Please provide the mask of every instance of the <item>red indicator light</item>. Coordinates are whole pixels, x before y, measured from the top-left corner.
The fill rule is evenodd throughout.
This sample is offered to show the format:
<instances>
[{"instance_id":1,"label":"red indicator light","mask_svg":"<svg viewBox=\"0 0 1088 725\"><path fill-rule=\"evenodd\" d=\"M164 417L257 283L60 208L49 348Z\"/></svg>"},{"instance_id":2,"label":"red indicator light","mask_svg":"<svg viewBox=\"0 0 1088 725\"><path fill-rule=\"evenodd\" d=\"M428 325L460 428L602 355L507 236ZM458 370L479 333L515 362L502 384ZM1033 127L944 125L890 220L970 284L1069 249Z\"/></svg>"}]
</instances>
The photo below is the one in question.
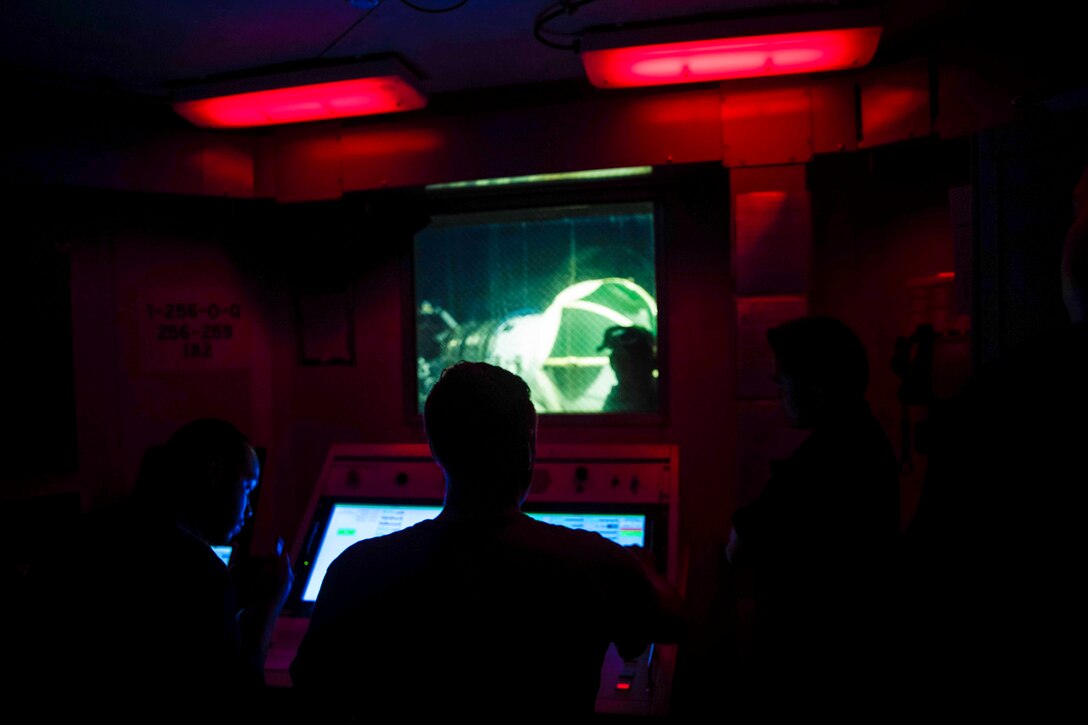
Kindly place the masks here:
<instances>
[{"instance_id":1,"label":"red indicator light","mask_svg":"<svg viewBox=\"0 0 1088 725\"><path fill-rule=\"evenodd\" d=\"M625 691L631 689L631 684L626 682L620 682L616 684L616 690L620 690Z\"/></svg>"},{"instance_id":2,"label":"red indicator light","mask_svg":"<svg viewBox=\"0 0 1088 725\"><path fill-rule=\"evenodd\" d=\"M876 50L882 30L879 26L832 29L674 42L585 50L582 59L589 81L599 88L615 88L705 82L754 77L820 72L862 67L870 61Z\"/></svg>"}]
</instances>

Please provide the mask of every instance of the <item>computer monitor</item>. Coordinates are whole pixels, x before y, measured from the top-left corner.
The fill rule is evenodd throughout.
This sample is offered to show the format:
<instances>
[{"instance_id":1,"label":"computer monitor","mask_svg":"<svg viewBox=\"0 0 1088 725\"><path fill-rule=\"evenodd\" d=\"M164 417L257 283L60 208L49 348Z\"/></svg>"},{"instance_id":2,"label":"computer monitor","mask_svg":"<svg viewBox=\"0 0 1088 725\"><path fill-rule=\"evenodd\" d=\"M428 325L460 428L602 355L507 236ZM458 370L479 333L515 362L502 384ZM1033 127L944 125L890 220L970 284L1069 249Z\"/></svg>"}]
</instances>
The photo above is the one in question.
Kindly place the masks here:
<instances>
[{"instance_id":1,"label":"computer monitor","mask_svg":"<svg viewBox=\"0 0 1088 725\"><path fill-rule=\"evenodd\" d=\"M432 215L431 224L415 236L413 254L415 306L415 402L418 413L442 370L460 360L488 362L520 375L528 384L534 404L541 414L656 414L660 413L658 322L655 239L656 213L653 201L626 201Z\"/></svg>"},{"instance_id":2,"label":"computer monitor","mask_svg":"<svg viewBox=\"0 0 1088 725\"><path fill-rule=\"evenodd\" d=\"M394 503L373 503L342 501L333 501L327 508L323 506L319 520L315 520L315 534L320 530L316 546L302 563L306 568L306 577L300 598L302 602L311 604L315 601L325 574L329 566L343 551L356 542L396 532L437 516L441 509L441 505L425 505Z\"/></svg>"},{"instance_id":3,"label":"computer monitor","mask_svg":"<svg viewBox=\"0 0 1088 725\"><path fill-rule=\"evenodd\" d=\"M396 532L437 516L442 509L439 502L365 500L327 498L319 502L309 529L299 564L298 586L292 596L291 608L302 614L308 613L315 602L328 567L343 551L356 542ZM656 511L628 506L612 505L573 506L554 504L529 505L524 506L525 514L546 523L595 532L623 546L636 546L653 550L654 530L663 525Z\"/></svg>"},{"instance_id":4,"label":"computer monitor","mask_svg":"<svg viewBox=\"0 0 1088 725\"><path fill-rule=\"evenodd\" d=\"M592 531L622 546L645 546L647 535L647 518L645 514L639 513L605 512L575 512L537 511L527 510L526 513L531 517L549 524L565 526L569 528Z\"/></svg>"},{"instance_id":5,"label":"computer monitor","mask_svg":"<svg viewBox=\"0 0 1088 725\"><path fill-rule=\"evenodd\" d=\"M211 548L222 561L226 565L230 565L234 547L233 545L228 544L226 545L213 545Z\"/></svg>"}]
</instances>

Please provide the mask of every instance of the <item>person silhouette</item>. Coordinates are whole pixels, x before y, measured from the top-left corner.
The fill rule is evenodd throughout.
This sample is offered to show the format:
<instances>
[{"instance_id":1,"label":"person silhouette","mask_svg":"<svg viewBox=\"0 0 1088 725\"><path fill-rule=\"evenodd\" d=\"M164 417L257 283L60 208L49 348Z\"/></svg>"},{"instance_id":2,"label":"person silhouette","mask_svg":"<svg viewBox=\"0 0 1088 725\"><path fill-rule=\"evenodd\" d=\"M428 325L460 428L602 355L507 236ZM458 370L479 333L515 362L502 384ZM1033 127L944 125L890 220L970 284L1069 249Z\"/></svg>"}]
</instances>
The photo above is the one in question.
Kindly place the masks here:
<instances>
[{"instance_id":1,"label":"person silhouette","mask_svg":"<svg viewBox=\"0 0 1088 725\"><path fill-rule=\"evenodd\" d=\"M609 361L617 380L607 396L601 412L653 412L658 408L657 386L654 374L654 341L652 333L641 326L610 326L605 332L597 351L609 350Z\"/></svg>"},{"instance_id":2,"label":"person silhouette","mask_svg":"<svg viewBox=\"0 0 1088 725\"><path fill-rule=\"evenodd\" d=\"M1073 190L1074 219L1062 241L1061 284L1067 317L1037 332L1024 342L979 368L955 396L932 414L932 441L921 498L904 535L905 655L908 687L924 702L951 703L974 713L1005 714L1017 707L1034 717L1063 714L1069 705L1079 706L1079 670L1068 667L1068 659L1083 651L1085 598L1078 575L1084 564L1083 520L1088 464L1083 454L1088 428L1088 170L1084 168Z\"/></svg>"},{"instance_id":3,"label":"person silhouette","mask_svg":"<svg viewBox=\"0 0 1088 725\"><path fill-rule=\"evenodd\" d=\"M526 383L512 372L484 363L460 362L444 370L424 403L424 425L433 456L446 475L445 501L438 517L391 534L354 543L329 566L289 673L301 708L343 721L472 716L473 721L518 718L580 718L594 715L602 665L610 641L624 658L637 658L650 642L676 637L681 619L680 598L637 555L595 533L542 523L520 511L530 485L535 456L537 418Z\"/></svg>"},{"instance_id":4,"label":"person silhouette","mask_svg":"<svg viewBox=\"0 0 1088 725\"><path fill-rule=\"evenodd\" d=\"M783 410L794 427L812 432L785 460L772 462L772 475L755 499L734 512L726 555L739 581L748 581L754 606L751 661L744 666L752 707L810 707L817 703L837 708L856 705L859 692L871 696L887 674L881 667L892 625L890 581L893 575L899 527L898 469L891 443L867 404L868 362L864 347L853 331L839 320L824 316L807 316L771 328L767 337L775 359L774 377Z\"/></svg>"},{"instance_id":5,"label":"person silhouette","mask_svg":"<svg viewBox=\"0 0 1088 725\"><path fill-rule=\"evenodd\" d=\"M30 573L35 615L27 641L33 691L40 693L43 710L58 715L70 708L84 716L101 715L120 722L192 717L233 722L254 716L264 697L263 664L274 624L293 581L289 559L284 553L265 559L255 558L247 570L248 591L240 591L229 569L211 547L227 544L237 536L252 513L249 500L259 478L259 458L243 434L229 422L208 418L184 424L163 444L146 449L132 494L113 506L88 513Z\"/></svg>"}]
</instances>

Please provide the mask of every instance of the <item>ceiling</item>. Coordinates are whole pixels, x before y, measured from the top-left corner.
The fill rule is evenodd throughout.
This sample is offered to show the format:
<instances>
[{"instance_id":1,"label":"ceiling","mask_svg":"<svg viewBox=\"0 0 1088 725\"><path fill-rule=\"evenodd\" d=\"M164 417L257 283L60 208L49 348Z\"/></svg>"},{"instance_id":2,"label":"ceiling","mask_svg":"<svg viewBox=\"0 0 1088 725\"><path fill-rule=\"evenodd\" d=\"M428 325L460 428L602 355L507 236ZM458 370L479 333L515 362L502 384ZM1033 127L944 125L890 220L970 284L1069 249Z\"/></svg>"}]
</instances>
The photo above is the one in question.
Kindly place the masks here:
<instances>
[{"instance_id":1,"label":"ceiling","mask_svg":"<svg viewBox=\"0 0 1088 725\"><path fill-rule=\"evenodd\" d=\"M0 28L0 60L11 78L162 97L183 84L271 67L394 53L419 73L424 91L432 97L548 83L588 84L576 51L550 47L534 38L534 20L544 12L564 8L557 0L194 0L6 0L5 21ZM563 45L589 27L661 21L689 17L753 15L877 5L883 10L885 30L875 62L903 47L923 41L929 31L962 16L963 6L986 6L982 33L1005 53L1024 44L1005 42L1003 33L994 33L996 12L990 4L958 0L564 0L577 10L562 14L547 25L548 38ZM1019 26L1034 16L1020 16L1003 26ZM1049 17L1054 27L1080 27ZM457 6L447 12L426 12L410 7L441 9Z\"/></svg>"},{"instance_id":2,"label":"ceiling","mask_svg":"<svg viewBox=\"0 0 1088 725\"><path fill-rule=\"evenodd\" d=\"M449 12L423 12L408 5L437 9L458 5L462 0L144 0L89 2L84 0L9 0L6 4L0 51L5 62L25 72L81 83L146 94L163 94L178 83L281 64L395 53L421 74L424 90L430 95L585 78L576 52L548 47L534 37L534 19L545 10L560 6L555 0L468 0ZM587 27L713 14L770 13L784 7L811 9L854 4L821 0L598 0L579 6L573 14L558 17L547 26L549 37L562 44Z\"/></svg>"}]
</instances>

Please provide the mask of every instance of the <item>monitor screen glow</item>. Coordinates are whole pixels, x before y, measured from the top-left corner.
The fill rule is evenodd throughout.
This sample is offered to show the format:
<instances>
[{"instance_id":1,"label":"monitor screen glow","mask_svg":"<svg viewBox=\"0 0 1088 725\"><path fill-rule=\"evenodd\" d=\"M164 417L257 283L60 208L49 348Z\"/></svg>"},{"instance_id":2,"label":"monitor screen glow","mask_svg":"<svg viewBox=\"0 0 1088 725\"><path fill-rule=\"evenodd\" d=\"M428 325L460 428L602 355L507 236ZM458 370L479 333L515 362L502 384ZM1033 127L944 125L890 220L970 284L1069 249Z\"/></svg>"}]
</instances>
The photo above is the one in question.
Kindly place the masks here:
<instances>
[{"instance_id":1,"label":"monitor screen glow","mask_svg":"<svg viewBox=\"0 0 1088 725\"><path fill-rule=\"evenodd\" d=\"M224 565L229 565L233 550L233 545L216 545L211 547L218 557L223 561Z\"/></svg>"},{"instance_id":2,"label":"monitor screen glow","mask_svg":"<svg viewBox=\"0 0 1088 725\"><path fill-rule=\"evenodd\" d=\"M439 215L416 236L413 253L415 298L417 403L419 411L442 370L459 360L486 361L520 375L530 387L533 402L540 413L656 413L659 409L657 351L658 343L654 205L650 201Z\"/></svg>"},{"instance_id":3,"label":"monitor screen glow","mask_svg":"<svg viewBox=\"0 0 1088 725\"><path fill-rule=\"evenodd\" d=\"M337 502L329 509L318 546L311 559L308 577L301 595L301 602L313 603L316 599L328 567L343 551L356 542L393 533L438 516L442 506L372 503ZM542 522L595 532L622 546L647 546L647 518L644 514L601 511L586 512L572 511L530 511L524 512L529 516Z\"/></svg>"}]
</instances>

